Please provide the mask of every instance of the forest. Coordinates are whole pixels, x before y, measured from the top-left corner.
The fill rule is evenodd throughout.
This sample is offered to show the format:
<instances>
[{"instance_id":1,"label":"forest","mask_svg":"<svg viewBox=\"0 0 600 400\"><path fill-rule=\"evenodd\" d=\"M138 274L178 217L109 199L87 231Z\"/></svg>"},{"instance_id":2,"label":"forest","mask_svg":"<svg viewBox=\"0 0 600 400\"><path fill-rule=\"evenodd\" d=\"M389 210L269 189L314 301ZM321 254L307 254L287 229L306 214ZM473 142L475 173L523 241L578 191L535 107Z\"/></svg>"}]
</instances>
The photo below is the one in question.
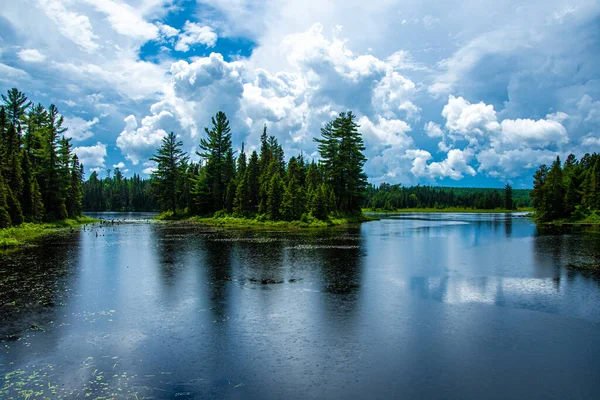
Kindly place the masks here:
<instances>
[{"instance_id":1,"label":"forest","mask_svg":"<svg viewBox=\"0 0 600 400\"><path fill-rule=\"evenodd\" d=\"M368 185L364 207L373 210L392 211L404 209L441 209L454 208L484 210L492 210L497 209L512 210L530 207L529 190L519 189L514 189L508 184L502 189L480 188L459 188L424 186L419 185L408 187L399 184L393 185L384 183L378 186Z\"/></svg>"},{"instance_id":2,"label":"forest","mask_svg":"<svg viewBox=\"0 0 600 400\"><path fill-rule=\"evenodd\" d=\"M156 169L152 174L152 191L162 211L167 211L174 216L180 214L208 216L228 214L274 221L294 221L311 219L326 220L333 216L360 216L367 182L363 167L366 159L363 154L364 146L353 112L344 112L321 128L321 138L315 138L321 158L318 164L314 161L308 162L302 154L290 157L287 162L283 150L275 136L268 136L266 125L261 135L259 152L253 151L248 157L243 144L237 156L232 146L229 121L223 112L218 112L212 119L212 126L205 129L206 136L200 140L199 163L190 162L188 157L181 149L182 144L173 132L167 135L151 160L156 163Z\"/></svg>"},{"instance_id":3,"label":"forest","mask_svg":"<svg viewBox=\"0 0 600 400\"><path fill-rule=\"evenodd\" d=\"M0 107L0 228L20 225L24 222L48 222L78 217L82 212L82 191L83 167L73 152L70 139L64 136L66 129L63 125L63 118L54 104L46 108L40 104L34 105L19 89L13 88L3 95Z\"/></svg>"},{"instance_id":4,"label":"forest","mask_svg":"<svg viewBox=\"0 0 600 400\"><path fill-rule=\"evenodd\" d=\"M597 213L600 208L600 154L585 154L579 161L573 154L569 155L564 163L557 157L550 167L544 164L539 167L534 175L534 187L531 193L532 204L535 210L536 219L541 222L547 222L560 220L600 222L600 218Z\"/></svg>"}]
</instances>

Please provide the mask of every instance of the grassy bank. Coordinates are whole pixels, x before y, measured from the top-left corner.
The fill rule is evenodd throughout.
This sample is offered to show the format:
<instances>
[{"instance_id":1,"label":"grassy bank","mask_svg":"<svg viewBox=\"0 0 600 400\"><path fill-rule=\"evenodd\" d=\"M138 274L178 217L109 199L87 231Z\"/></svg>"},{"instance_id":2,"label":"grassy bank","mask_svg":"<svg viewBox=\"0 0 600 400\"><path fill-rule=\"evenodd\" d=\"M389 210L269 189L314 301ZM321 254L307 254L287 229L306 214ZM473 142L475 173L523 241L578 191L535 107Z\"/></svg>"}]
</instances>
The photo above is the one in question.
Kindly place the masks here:
<instances>
[{"instance_id":1,"label":"grassy bank","mask_svg":"<svg viewBox=\"0 0 600 400\"><path fill-rule=\"evenodd\" d=\"M479 209L456 207L450 207L441 209L437 208L412 208L398 209L393 211L377 209L363 209L363 213L364 212L379 214L402 213L506 213L527 212L531 212L534 210L531 208L521 208L516 210L496 209Z\"/></svg>"},{"instance_id":2,"label":"grassy bank","mask_svg":"<svg viewBox=\"0 0 600 400\"><path fill-rule=\"evenodd\" d=\"M46 235L58 232L62 230L68 229L85 224L95 222L98 220L83 216L76 219L70 219L49 223L43 223L39 224L33 223L24 223L16 227L13 227L0 229L0 248L10 248L22 246L30 243Z\"/></svg>"},{"instance_id":3,"label":"grassy bank","mask_svg":"<svg viewBox=\"0 0 600 400\"><path fill-rule=\"evenodd\" d=\"M283 229L306 228L322 228L347 225L369 221L375 219L364 215L356 216L330 217L325 221L317 219L311 216L305 216L302 220L290 221L272 221L260 216L252 218L241 217L229 215L220 215L212 217L204 217L181 215L174 216L169 211L156 216L155 219L165 221L189 221L204 225L219 227L244 228L279 228Z\"/></svg>"}]
</instances>

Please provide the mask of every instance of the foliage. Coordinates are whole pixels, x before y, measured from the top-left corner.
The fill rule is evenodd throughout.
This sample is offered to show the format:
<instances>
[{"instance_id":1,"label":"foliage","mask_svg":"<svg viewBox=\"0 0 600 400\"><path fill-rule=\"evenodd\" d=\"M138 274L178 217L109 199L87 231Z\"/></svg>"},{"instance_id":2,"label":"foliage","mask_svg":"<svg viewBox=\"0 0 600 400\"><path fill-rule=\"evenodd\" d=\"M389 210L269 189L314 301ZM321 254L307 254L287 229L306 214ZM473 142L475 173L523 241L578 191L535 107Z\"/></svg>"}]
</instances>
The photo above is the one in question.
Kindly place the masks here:
<instances>
[{"instance_id":1,"label":"foliage","mask_svg":"<svg viewBox=\"0 0 600 400\"><path fill-rule=\"evenodd\" d=\"M539 222L564 221L596 223L597 212L600 208L600 154L585 154L579 161L573 154L569 155L563 166L558 156L549 169L546 165L541 165L534 174L534 188L531 195L536 217Z\"/></svg>"},{"instance_id":2,"label":"foliage","mask_svg":"<svg viewBox=\"0 0 600 400\"><path fill-rule=\"evenodd\" d=\"M80 217L82 210L82 188L83 168L72 151L70 140L63 135L68 128L63 127L63 118L53 104L46 110L41 104L33 105L24 94L14 87L2 96L3 103L0 107L0 228L20 225L24 222L58 221L68 217L75 218Z\"/></svg>"},{"instance_id":3,"label":"foliage","mask_svg":"<svg viewBox=\"0 0 600 400\"><path fill-rule=\"evenodd\" d=\"M373 185L368 185L366 198L364 204L365 208L376 210L390 211L410 209L444 210L453 208L463 210L509 210L530 206L529 191L512 189L511 185L506 185L503 191L499 189L481 188L457 188L422 186L421 185L409 187L384 183L377 187Z\"/></svg>"}]
</instances>

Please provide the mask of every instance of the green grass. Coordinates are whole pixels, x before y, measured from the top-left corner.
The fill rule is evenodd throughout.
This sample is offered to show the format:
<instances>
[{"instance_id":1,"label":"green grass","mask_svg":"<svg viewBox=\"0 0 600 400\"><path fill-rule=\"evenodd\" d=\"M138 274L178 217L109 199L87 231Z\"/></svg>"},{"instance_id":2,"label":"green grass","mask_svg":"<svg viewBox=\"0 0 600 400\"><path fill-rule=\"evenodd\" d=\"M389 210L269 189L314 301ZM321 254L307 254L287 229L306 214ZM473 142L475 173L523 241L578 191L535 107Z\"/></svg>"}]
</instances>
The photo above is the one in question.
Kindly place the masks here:
<instances>
[{"instance_id":1,"label":"green grass","mask_svg":"<svg viewBox=\"0 0 600 400\"><path fill-rule=\"evenodd\" d=\"M438 208L412 208L398 209L394 211L379 210L367 209L363 209L363 212L387 214L388 213L505 213L526 212L530 212L534 210L531 208L521 208L516 210L496 209L478 209L458 207L449 207L440 209Z\"/></svg>"},{"instance_id":2,"label":"green grass","mask_svg":"<svg viewBox=\"0 0 600 400\"><path fill-rule=\"evenodd\" d=\"M302 228L324 228L359 223L369 221L374 219L364 215L356 216L347 216L339 217L331 216L325 221L317 219L307 214L302 220L290 221L275 221L269 220L261 216L251 218L220 214L216 216L210 217L187 216L183 214L179 214L174 217L171 212L164 212L154 219L165 221L182 221L182 220L195 222L199 224L218 227L243 228L254 228L258 229L269 228L287 229Z\"/></svg>"},{"instance_id":3,"label":"green grass","mask_svg":"<svg viewBox=\"0 0 600 400\"><path fill-rule=\"evenodd\" d=\"M554 225L559 226L564 224L571 225L590 225L600 226L600 210L586 211L589 212L585 217L577 219L577 217L574 217L557 220L543 223L543 224L548 225Z\"/></svg>"},{"instance_id":4,"label":"green grass","mask_svg":"<svg viewBox=\"0 0 600 400\"><path fill-rule=\"evenodd\" d=\"M39 224L35 223L24 223L18 226L14 227L0 229L0 248L9 248L22 246L30 243L46 235L70 228L84 224L96 222L98 220L83 216L76 219L70 219L49 223L43 223Z\"/></svg>"}]
</instances>

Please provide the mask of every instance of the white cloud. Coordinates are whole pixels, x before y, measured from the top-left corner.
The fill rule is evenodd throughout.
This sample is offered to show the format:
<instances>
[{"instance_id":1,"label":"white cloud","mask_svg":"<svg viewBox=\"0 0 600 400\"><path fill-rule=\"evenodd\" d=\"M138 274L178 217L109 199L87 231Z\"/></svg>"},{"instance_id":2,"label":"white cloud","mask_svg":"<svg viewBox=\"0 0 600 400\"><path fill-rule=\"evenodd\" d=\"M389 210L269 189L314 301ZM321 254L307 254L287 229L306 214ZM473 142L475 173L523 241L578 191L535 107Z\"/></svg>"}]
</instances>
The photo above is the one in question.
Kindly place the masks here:
<instances>
[{"instance_id":1,"label":"white cloud","mask_svg":"<svg viewBox=\"0 0 600 400\"><path fill-rule=\"evenodd\" d=\"M69 129L65 132L65 136L71 138L76 141L82 141L87 139L93 136L94 134L91 130L94 126L98 124L100 120L96 117L89 121L79 117L64 117L64 126Z\"/></svg>"},{"instance_id":2,"label":"white cloud","mask_svg":"<svg viewBox=\"0 0 600 400\"><path fill-rule=\"evenodd\" d=\"M412 160L412 166L411 171L416 177L423 178L427 178L433 180L438 179L449 178L455 180L459 180L463 178L464 174L475 176L477 172L469 164L473 156L473 151L469 149L465 150L453 149L448 152L446 159L440 162L435 162L427 163L432 159L432 155L428 151L411 149L407 151L404 157Z\"/></svg>"},{"instance_id":3,"label":"white cloud","mask_svg":"<svg viewBox=\"0 0 600 400\"><path fill-rule=\"evenodd\" d=\"M502 132L501 143L517 147L521 146L526 147L544 147L553 144L563 145L569 141L567 131L561 123L555 120L549 119L543 120L520 119L512 120L506 119L501 122L501 128Z\"/></svg>"},{"instance_id":4,"label":"white cloud","mask_svg":"<svg viewBox=\"0 0 600 400\"><path fill-rule=\"evenodd\" d=\"M17 53L20 59L26 62L38 63L41 62L45 61L46 57L46 56L41 53L36 49L23 49Z\"/></svg>"},{"instance_id":5,"label":"white cloud","mask_svg":"<svg viewBox=\"0 0 600 400\"><path fill-rule=\"evenodd\" d=\"M116 164L113 164L113 168L118 168L122 170L125 166L125 163L124 162L120 162Z\"/></svg>"},{"instance_id":6,"label":"white cloud","mask_svg":"<svg viewBox=\"0 0 600 400\"><path fill-rule=\"evenodd\" d=\"M215 46L218 37L211 27L188 21L186 21L182 32L179 36L179 38L175 46L175 50L185 52L189 51L191 46L198 44L201 44L210 48Z\"/></svg>"},{"instance_id":7,"label":"white cloud","mask_svg":"<svg viewBox=\"0 0 600 400\"><path fill-rule=\"evenodd\" d=\"M158 38L159 28L145 20L138 9L132 7L124 3L117 2L110 0L84 0L89 4L95 7L96 10L105 14L108 21L113 29L119 34L146 41Z\"/></svg>"},{"instance_id":8,"label":"white cloud","mask_svg":"<svg viewBox=\"0 0 600 400\"><path fill-rule=\"evenodd\" d=\"M85 15L78 14L67 10L64 6L70 2L65 2L58 0L38 0L37 4L46 14L51 19L55 22L60 32L66 37L78 45L83 50L90 53L96 50L100 46L94 40L98 38L94 33L89 18Z\"/></svg>"},{"instance_id":9,"label":"white cloud","mask_svg":"<svg viewBox=\"0 0 600 400\"><path fill-rule=\"evenodd\" d=\"M97 142L94 146L85 146L75 147L73 151L78 157L81 163L86 166L99 167L104 167L105 163L105 158L107 155L107 146L101 142Z\"/></svg>"},{"instance_id":10,"label":"white cloud","mask_svg":"<svg viewBox=\"0 0 600 400\"><path fill-rule=\"evenodd\" d=\"M139 127L135 116L131 115L125 118L125 127L117 139L116 144L130 161L134 165L138 165L141 160L148 157L161 145L162 138L168 134L163 128L173 121L173 114L167 111L162 111L156 115L150 116L143 118Z\"/></svg>"},{"instance_id":11,"label":"white cloud","mask_svg":"<svg viewBox=\"0 0 600 400\"><path fill-rule=\"evenodd\" d=\"M445 135L444 134L439 124L430 121L425 124L424 129L427 135L428 136L432 138L442 137Z\"/></svg>"},{"instance_id":12,"label":"white cloud","mask_svg":"<svg viewBox=\"0 0 600 400\"><path fill-rule=\"evenodd\" d=\"M482 102L475 104L471 104L462 97L456 97L450 95L447 102L442 111L442 115L446 120L446 128L453 132L463 135L469 140L476 141L478 136L484 135L486 131L494 131L498 130L499 126L493 105L487 105Z\"/></svg>"}]
</instances>

